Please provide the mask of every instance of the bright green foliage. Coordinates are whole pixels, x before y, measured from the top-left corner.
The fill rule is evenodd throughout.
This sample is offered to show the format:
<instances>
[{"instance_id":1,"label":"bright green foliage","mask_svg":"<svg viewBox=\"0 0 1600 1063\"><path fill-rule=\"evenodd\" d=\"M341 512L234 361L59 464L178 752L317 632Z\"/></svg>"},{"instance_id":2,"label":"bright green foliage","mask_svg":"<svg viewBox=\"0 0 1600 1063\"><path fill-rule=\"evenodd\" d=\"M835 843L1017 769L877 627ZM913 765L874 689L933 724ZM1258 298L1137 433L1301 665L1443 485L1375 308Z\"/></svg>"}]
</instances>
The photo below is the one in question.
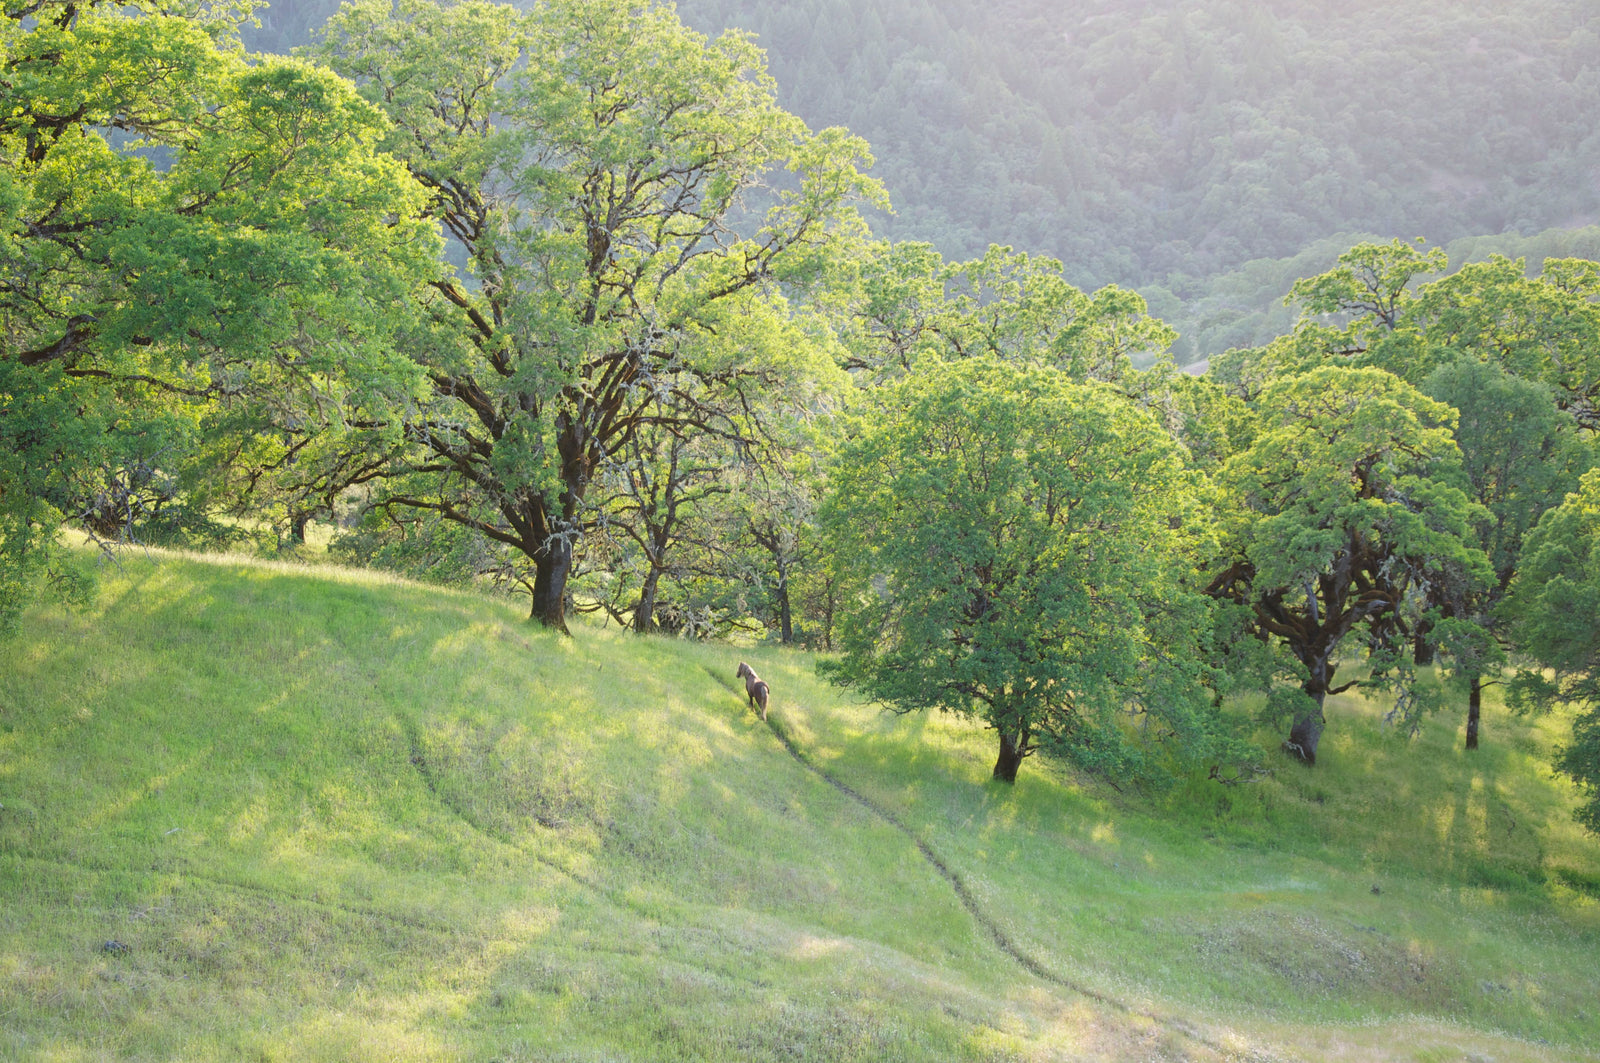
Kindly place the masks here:
<instances>
[{"instance_id":1,"label":"bright green foliage","mask_svg":"<svg viewBox=\"0 0 1600 1063\"><path fill-rule=\"evenodd\" d=\"M1548 259L1538 278L1527 278L1523 262L1496 256L1487 262L1472 264L1426 287L1418 296L1412 318L1437 364L1462 355L1496 363L1519 377L1548 385L1559 407L1590 431L1600 427L1600 264L1576 259Z\"/></svg>"},{"instance_id":2,"label":"bright green foliage","mask_svg":"<svg viewBox=\"0 0 1600 1063\"><path fill-rule=\"evenodd\" d=\"M91 461L100 456L100 419L80 415L86 411L73 408L72 390L55 369L35 370L22 367L10 359L0 359L0 636L13 629L22 608L46 576L71 599L82 600L86 588L83 570L53 548L62 513L50 499L61 495L66 482L64 465L70 455L80 461Z\"/></svg>"},{"instance_id":3,"label":"bright green foliage","mask_svg":"<svg viewBox=\"0 0 1600 1063\"><path fill-rule=\"evenodd\" d=\"M1420 240L1414 245L1397 239L1385 245L1362 243L1341 255L1335 270L1296 282L1287 299L1302 304L1306 316L1349 315L1358 327L1347 334L1358 343L1376 326L1391 330L1398 327L1413 296L1412 287L1417 276L1444 272L1448 264L1443 250L1422 251Z\"/></svg>"},{"instance_id":4,"label":"bright green foliage","mask_svg":"<svg viewBox=\"0 0 1600 1063\"><path fill-rule=\"evenodd\" d=\"M1558 405L1586 428L1600 427L1600 264L1579 259L1546 259L1540 276L1528 278L1524 262L1496 255L1427 284L1417 278L1448 269L1446 253L1396 241L1386 245L1362 243L1340 256L1337 268L1296 283L1286 301L1301 305L1302 317L1294 333L1243 359L1252 365L1239 367L1240 354L1224 360L1234 377L1302 371L1332 359L1346 359L1355 364L1380 366L1417 386L1438 368L1463 358L1494 363L1522 379L1541 381L1551 389Z\"/></svg>"},{"instance_id":5,"label":"bright green foliage","mask_svg":"<svg viewBox=\"0 0 1600 1063\"><path fill-rule=\"evenodd\" d=\"M1575 814L1592 831L1600 834L1600 469L1585 473L1578 490L1544 515L1524 546L1521 569L1512 585L1506 606L1517 646L1554 675L1525 670L1514 683L1511 696L1523 708L1544 707L1557 702L1578 704L1583 712L1574 720L1572 741L1558 755L1555 766L1582 786L1587 798Z\"/></svg>"},{"instance_id":6,"label":"bright green foliage","mask_svg":"<svg viewBox=\"0 0 1600 1063\"><path fill-rule=\"evenodd\" d=\"M1156 734L1192 751L1206 742L1206 708L1197 635L1206 626L1205 600L1185 586L1196 538L1203 534L1199 495L1177 448L1150 416L1104 386L1076 383L1054 368L1022 368L984 358L923 367L889 393L881 408L839 458L823 519L844 575L838 642L844 651L833 677L900 712L935 708L981 719L999 734L1001 754L994 775L1011 782L1023 757L1041 748L1113 778L1150 772Z\"/></svg>"},{"instance_id":7,"label":"bright green foliage","mask_svg":"<svg viewBox=\"0 0 1600 1063\"><path fill-rule=\"evenodd\" d=\"M1177 436L1187 448L1193 465L1211 475L1231 456L1249 445L1260 425L1249 405L1229 388L1211 376L1199 377L1179 372L1170 378L1168 401Z\"/></svg>"},{"instance_id":8,"label":"bright green foliage","mask_svg":"<svg viewBox=\"0 0 1600 1063\"><path fill-rule=\"evenodd\" d=\"M47 546L62 512L113 535L136 514L126 503L131 490L179 472L201 428L203 401L226 399L229 418L258 426L314 419L338 397L328 374L336 367L366 387L388 372L382 336L389 302L404 287L393 278L431 255L435 242L413 214L421 199L401 169L375 152L385 121L336 76L292 60L245 63L234 32L240 13L229 5L45 3L7 9L0 23L0 447L10 454L0 475L0 553L9 591L20 573L47 563L31 554Z\"/></svg>"},{"instance_id":9,"label":"bright green foliage","mask_svg":"<svg viewBox=\"0 0 1600 1063\"><path fill-rule=\"evenodd\" d=\"M1481 687L1486 678L1493 683L1503 663L1501 619L1497 609L1518 569L1524 538L1545 512L1559 503L1594 460L1591 448L1580 440L1573 418L1557 409L1547 385L1513 376L1497 364L1463 358L1430 374L1421 390L1459 411L1455 436L1463 455L1463 471L1469 495L1483 507L1476 527L1477 540L1487 554L1494 575L1480 586L1442 584L1432 594L1446 618L1426 636L1446 649L1469 688L1468 748L1477 748Z\"/></svg>"},{"instance_id":10,"label":"bright green foliage","mask_svg":"<svg viewBox=\"0 0 1600 1063\"><path fill-rule=\"evenodd\" d=\"M843 293L843 304L834 315L847 325L844 335L848 353L844 361L845 367L872 382L898 378L924 357L935 356L941 345L938 334L945 308L944 259L930 244L905 242L874 245L858 261L840 263L840 271L846 273L845 281L832 286L836 293Z\"/></svg>"},{"instance_id":11,"label":"bright green foliage","mask_svg":"<svg viewBox=\"0 0 1600 1063\"><path fill-rule=\"evenodd\" d=\"M1494 363L1461 360L1436 370L1421 384L1423 393L1458 410L1455 439L1463 454L1463 470L1473 498L1486 508L1489 521L1481 527L1482 544L1495 571L1496 583L1503 588L1512 578L1523 539L1545 512L1576 488L1579 477L1594 460L1589 448L1580 440L1573 420L1557 409L1548 386L1513 375Z\"/></svg>"},{"instance_id":12,"label":"bright green foliage","mask_svg":"<svg viewBox=\"0 0 1600 1063\"><path fill-rule=\"evenodd\" d=\"M1459 433L1469 494L1489 509L1476 528L1496 575L1478 586L1451 579L1430 581L1426 592L1441 618L1417 623L1417 653L1427 655L1431 644L1445 647L1468 687L1468 747L1474 749L1482 682L1491 679L1503 657L1496 640L1494 610L1514 572L1521 539L1543 511L1560 499L1591 460L1576 437L1578 427L1595 427L1595 398L1600 388L1600 266L1579 260L1547 258L1542 275L1529 279L1522 262L1495 256L1428 284L1418 279L1448 267L1444 253L1394 240L1388 244L1362 243L1341 256L1337 268L1295 284L1288 301L1300 303L1303 313L1296 331L1257 351L1235 352L1216 361L1214 375L1237 397L1256 402L1271 379L1331 363L1379 366L1461 410Z\"/></svg>"},{"instance_id":13,"label":"bright green foliage","mask_svg":"<svg viewBox=\"0 0 1600 1063\"><path fill-rule=\"evenodd\" d=\"M1055 366L1078 378L1110 382L1131 393L1148 394L1166 381L1170 365L1166 355L1177 333L1151 315L1139 294L1111 285L1089 295L1067 282L1060 261L994 245L978 260L946 263L930 245L909 243L877 246L855 267L848 305L842 307L850 351L846 365L872 382L895 378L921 360L991 357L1019 364ZM1136 370L1160 362L1160 371L1153 374Z\"/></svg>"},{"instance_id":14,"label":"bright green foliage","mask_svg":"<svg viewBox=\"0 0 1600 1063\"><path fill-rule=\"evenodd\" d=\"M882 201L880 189L857 169L870 161L864 143L835 128L814 133L778 106L759 50L737 32L710 41L683 28L670 8L637 0L548 0L524 12L478 1L442 6L420 0L358 0L330 21L317 56L352 79L396 124L388 144L432 195L430 211L464 250L470 275L441 278L415 296L427 322L406 348L432 383L422 402L392 408L334 471L361 467L381 508L426 510L470 528L507 550L531 586L535 617L561 628L574 549L597 519L589 488L610 468L642 459L629 448L644 426L685 435L707 433L749 445L763 434L755 412L776 395L803 404L837 369L810 333L794 326L785 293L802 289L859 229L853 204ZM385 432L403 434L405 446L390 447Z\"/></svg>"},{"instance_id":15,"label":"bright green foliage","mask_svg":"<svg viewBox=\"0 0 1600 1063\"><path fill-rule=\"evenodd\" d=\"M1060 261L992 246L981 259L950 265L942 275L951 293L951 322L941 333L950 350L965 357L989 355L1021 362L1037 362L1062 368L1078 378L1120 382L1131 373L1135 357L1146 363L1163 355L1177 337L1171 328L1149 316L1145 302L1138 294L1112 285L1087 295L1064 280Z\"/></svg>"},{"instance_id":16,"label":"bright green foliage","mask_svg":"<svg viewBox=\"0 0 1600 1063\"><path fill-rule=\"evenodd\" d=\"M1249 448L1229 461L1220 478L1233 507L1228 517L1226 566L1213 582L1212 592L1250 608L1259 635L1280 641L1296 659L1306 699L1297 711L1290 743L1293 752L1312 763L1323 723L1322 702L1334 688L1335 654L1349 636L1361 629L1379 646L1389 646L1426 607L1430 586L1445 580L1475 584L1489 578L1487 560L1473 542L1471 523L1480 512L1456 485L1462 458L1451 436L1454 413L1383 370L1328 367L1269 383L1257 401L1264 425Z\"/></svg>"},{"instance_id":17,"label":"bright green foliage","mask_svg":"<svg viewBox=\"0 0 1600 1063\"><path fill-rule=\"evenodd\" d=\"M1305 372L1333 361L1359 365L1377 365L1415 384L1437 364L1438 356L1421 353L1426 346L1414 321L1419 278L1448 268L1446 253L1438 249L1424 251L1421 240L1411 243L1396 239L1385 244L1362 242L1339 255L1335 268L1295 282L1283 302L1301 309L1294 328L1259 349L1230 351L1211 360L1211 376L1243 398L1254 400L1266 382L1275 377Z\"/></svg>"}]
</instances>

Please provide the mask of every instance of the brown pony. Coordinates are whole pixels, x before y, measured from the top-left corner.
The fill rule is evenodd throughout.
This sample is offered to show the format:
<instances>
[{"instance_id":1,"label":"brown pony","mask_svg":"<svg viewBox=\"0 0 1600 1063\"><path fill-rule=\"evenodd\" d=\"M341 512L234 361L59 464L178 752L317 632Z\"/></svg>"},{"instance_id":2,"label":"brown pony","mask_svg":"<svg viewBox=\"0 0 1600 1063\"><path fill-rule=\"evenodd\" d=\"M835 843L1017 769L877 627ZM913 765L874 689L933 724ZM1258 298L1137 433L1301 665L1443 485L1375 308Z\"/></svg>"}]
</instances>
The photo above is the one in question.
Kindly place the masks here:
<instances>
[{"instance_id":1,"label":"brown pony","mask_svg":"<svg viewBox=\"0 0 1600 1063\"><path fill-rule=\"evenodd\" d=\"M747 663L740 662L735 676L744 678L750 705L759 708L760 718L764 723L767 719L767 711L770 689L767 683L759 678Z\"/></svg>"}]
</instances>

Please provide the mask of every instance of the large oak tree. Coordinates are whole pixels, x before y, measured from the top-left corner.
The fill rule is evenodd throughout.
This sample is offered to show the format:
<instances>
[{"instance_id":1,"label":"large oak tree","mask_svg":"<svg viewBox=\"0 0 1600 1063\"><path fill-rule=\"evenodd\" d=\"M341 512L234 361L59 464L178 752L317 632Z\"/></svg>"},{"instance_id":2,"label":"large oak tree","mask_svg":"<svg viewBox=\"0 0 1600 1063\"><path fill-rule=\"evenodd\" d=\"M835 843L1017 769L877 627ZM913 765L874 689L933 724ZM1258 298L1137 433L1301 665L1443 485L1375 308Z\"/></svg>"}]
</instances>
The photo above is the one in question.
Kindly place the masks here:
<instances>
[{"instance_id":1,"label":"large oak tree","mask_svg":"<svg viewBox=\"0 0 1600 1063\"><path fill-rule=\"evenodd\" d=\"M1079 382L1051 367L1023 368L985 357L926 365L887 392L859 436L843 447L822 519L843 576L834 677L899 712L936 708L980 719L997 733L999 750L993 777L1011 783L1024 758L1041 748L1113 778L1151 769L1150 744L1159 736L1196 750L1207 742L1210 711L1198 638L1207 627L1205 598L1191 588L1202 501L1178 447L1148 413L1104 384Z\"/></svg>"},{"instance_id":2,"label":"large oak tree","mask_svg":"<svg viewBox=\"0 0 1600 1063\"><path fill-rule=\"evenodd\" d=\"M778 106L759 50L736 32L710 41L683 28L669 7L639 0L544 0L525 11L481 2L356 0L331 19L316 55L357 84L397 127L387 144L431 195L431 210L459 250L463 265L415 294L419 325L402 343L431 383L426 395L368 424L349 443L365 457L336 465L375 485L377 505L431 511L504 545L530 565L534 618L564 629L564 603L576 545L594 518L589 490L603 470L629 460L641 430L714 435L745 446L761 435L754 412L766 394L798 391L834 367L808 343L776 342L790 317L786 298L813 280L838 240L858 232L852 204L882 196L858 168L869 161L864 143L835 128L814 134Z\"/></svg>"},{"instance_id":3,"label":"large oak tree","mask_svg":"<svg viewBox=\"0 0 1600 1063\"><path fill-rule=\"evenodd\" d=\"M236 34L242 7L187 0L141 0L128 4L40 0L0 5L0 621L14 614L29 576L45 565L60 518L79 517L114 532L101 501L110 488L177 467L204 419L223 409L251 426L290 421L343 405L360 382L389 377L387 308L436 251L437 239L415 213L422 200L401 168L375 149L388 123L341 78L303 62L273 57L247 63Z\"/></svg>"},{"instance_id":4,"label":"large oak tree","mask_svg":"<svg viewBox=\"0 0 1600 1063\"><path fill-rule=\"evenodd\" d=\"M1477 585L1489 579L1489 567L1469 523L1481 512L1457 485L1462 457L1451 435L1455 413L1383 370L1327 366L1268 384L1256 402L1264 424L1249 448L1231 458L1218 476L1232 505L1228 514L1227 553L1209 589L1249 609L1257 636L1284 646L1298 663L1303 698L1284 748L1314 765L1327 695L1349 688L1333 684L1339 648L1360 631L1374 644L1392 646L1429 607L1431 587L1442 582Z\"/></svg>"}]
</instances>

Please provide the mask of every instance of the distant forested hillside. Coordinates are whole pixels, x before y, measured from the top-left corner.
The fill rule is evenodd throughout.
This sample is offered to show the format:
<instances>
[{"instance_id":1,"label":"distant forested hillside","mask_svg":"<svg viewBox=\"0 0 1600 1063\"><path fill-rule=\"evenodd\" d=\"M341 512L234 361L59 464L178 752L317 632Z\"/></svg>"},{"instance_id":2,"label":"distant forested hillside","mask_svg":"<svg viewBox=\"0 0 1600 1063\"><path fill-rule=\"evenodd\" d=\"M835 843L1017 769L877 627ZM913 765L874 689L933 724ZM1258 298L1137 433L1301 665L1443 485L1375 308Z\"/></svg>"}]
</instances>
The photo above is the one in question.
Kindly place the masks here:
<instances>
[{"instance_id":1,"label":"distant forested hillside","mask_svg":"<svg viewBox=\"0 0 1600 1063\"><path fill-rule=\"evenodd\" d=\"M1325 3L1321 0L793 0L684 0L681 14L703 31L738 25L759 34L786 104L815 124L844 123L873 142L900 211L889 232L935 240L951 254L971 254L994 239L1055 252L1077 265L1085 280L1151 281L1188 274L1211 275L1252 259L1286 256L1335 231L1368 230L1437 240L1512 230L1527 232L1591 219L1600 205L1600 139L1592 120L1600 110L1600 22L1594 5L1555 0L1492 0Z\"/></svg>"},{"instance_id":2,"label":"distant forested hillside","mask_svg":"<svg viewBox=\"0 0 1600 1063\"><path fill-rule=\"evenodd\" d=\"M1263 306L1224 305L1223 326L1201 329L1201 316L1218 312L1213 279L1259 260L1292 258L1334 234L1423 235L1433 242L1584 226L1600 216L1600 6L1566 0L1463 0L1459 2L1274 0L681 0L680 16L705 33L743 27L766 49L783 104L815 126L843 124L870 140L897 211L878 226L888 236L933 241L948 256L969 257L995 241L1062 257L1074 282L1089 287L1112 281L1139 287L1206 350L1246 338L1234 319L1259 314ZM266 51L295 45L336 6L331 0L278 0L251 43Z\"/></svg>"}]
</instances>

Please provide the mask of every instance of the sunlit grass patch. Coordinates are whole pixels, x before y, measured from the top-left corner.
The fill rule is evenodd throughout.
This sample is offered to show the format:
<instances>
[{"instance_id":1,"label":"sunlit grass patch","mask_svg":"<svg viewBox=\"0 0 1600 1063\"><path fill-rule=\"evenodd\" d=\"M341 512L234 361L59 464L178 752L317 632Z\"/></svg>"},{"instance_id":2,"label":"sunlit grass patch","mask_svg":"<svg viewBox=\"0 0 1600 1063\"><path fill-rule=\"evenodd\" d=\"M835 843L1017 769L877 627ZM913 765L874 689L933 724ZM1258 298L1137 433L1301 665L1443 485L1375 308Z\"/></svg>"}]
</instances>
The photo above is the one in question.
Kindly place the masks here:
<instances>
[{"instance_id":1,"label":"sunlit grass patch","mask_svg":"<svg viewBox=\"0 0 1600 1063\"><path fill-rule=\"evenodd\" d=\"M694 644L587 626L565 639L531 626L516 603L335 570L153 553L127 558L90 612L35 611L0 660L0 1059L708 1059L1413 1058L1365 1028L1421 1029L1431 1045L1478 1045L1495 1059L1573 1059L1596 1040L1597 847L1563 818L1571 794L1539 767L1560 721L1512 719L1491 702L1484 750L1469 760L1443 717L1408 744L1375 726L1381 707L1352 698L1333 707L1326 762L1310 772L1283 762L1265 783L1224 788L1200 775L1167 794L1119 793L1031 760L1014 788L989 782L993 735L951 716L889 716L817 681L811 656L770 646ZM744 657L772 684L771 728L761 725L732 674ZM1006 952L970 905L1047 974L1039 979Z\"/></svg>"}]
</instances>

